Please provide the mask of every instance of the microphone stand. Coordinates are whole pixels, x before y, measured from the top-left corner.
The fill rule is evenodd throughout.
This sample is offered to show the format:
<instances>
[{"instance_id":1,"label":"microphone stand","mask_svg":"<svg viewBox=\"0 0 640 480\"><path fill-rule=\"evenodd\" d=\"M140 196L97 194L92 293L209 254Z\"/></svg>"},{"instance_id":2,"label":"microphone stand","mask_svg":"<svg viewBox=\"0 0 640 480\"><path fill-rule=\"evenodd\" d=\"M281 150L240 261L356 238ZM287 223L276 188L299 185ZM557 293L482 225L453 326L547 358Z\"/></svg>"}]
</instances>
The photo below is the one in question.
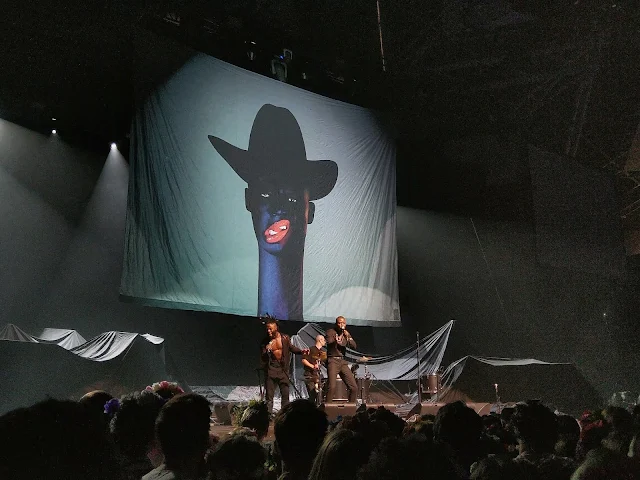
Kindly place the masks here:
<instances>
[{"instance_id":1,"label":"microphone stand","mask_svg":"<svg viewBox=\"0 0 640 480\"><path fill-rule=\"evenodd\" d=\"M496 405L499 415L502 411L502 404L501 399L499 393L498 385L497 382L494 386L496 397Z\"/></svg>"},{"instance_id":2,"label":"microphone stand","mask_svg":"<svg viewBox=\"0 0 640 480\"><path fill-rule=\"evenodd\" d=\"M262 380L260 373L262 370L262 368L257 368L256 371L258 377L259 385L259 390L260 400L264 402L265 398L263 387Z\"/></svg>"},{"instance_id":3,"label":"microphone stand","mask_svg":"<svg viewBox=\"0 0 640 480\"><path fill-rule=\"evenodd\" d=\"M417 357L417 376L418 398L418 402L421 406L422 402L422 395L421 374L421 370L420 347L420 336L419 331L416 333L417 337L417 349L416 353Z\"/></svg>"}]
</instances>

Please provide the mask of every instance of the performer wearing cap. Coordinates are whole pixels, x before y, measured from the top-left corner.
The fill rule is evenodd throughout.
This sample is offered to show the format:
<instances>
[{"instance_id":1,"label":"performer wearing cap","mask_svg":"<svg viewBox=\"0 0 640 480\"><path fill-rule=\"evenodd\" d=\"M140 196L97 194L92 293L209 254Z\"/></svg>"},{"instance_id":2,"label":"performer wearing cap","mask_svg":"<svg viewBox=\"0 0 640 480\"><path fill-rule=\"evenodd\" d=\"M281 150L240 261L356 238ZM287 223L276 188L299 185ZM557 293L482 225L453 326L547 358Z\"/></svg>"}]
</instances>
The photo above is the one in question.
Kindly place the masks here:
<instances>
[{"instance_id":1,"label":"performer wearing cap","mask_svg":"<svg viewBox=\"0 0 640 480\"><path fill-rule=\"evenodd\" d=\"M313 222L315 211L314 200L323 198L333 190L338 178L338 165L332 160L308 160L300 126L291 111L266 103L257 113L250 133L247 150L240 149L215 136L208 137L212 145L220 155L247 185L245 192L245 207L251 214L259 251L258 284L258 315L269 313L282 320L303 320L303 262L307 226Z\"/></svg>"},{"instance_id":2,"label":"performer wearing cap","mask_svg":"<svg viewBox=\"0 0 640 480\"><path fill-rule=\"evenodd\" d=\"M347 388L349 396L349 402L355 402L357 398L357 384L345 358L347 346L353 349L357 348L356 343L346 329L346 319L342 316L338 316L335 323L335 327L327 330L327 370L329 385L327 397L327 402L332 401L335 396L337 377L339 375Z\"/></svg>"},{"instance_id":3,"label":"performer wearing cap","mask_svg":"<svg viewBox=\"0 0 640 480\"><path fill-rule=\"evenodd\" d=\"M305 355L309 353L309 349L301 349L292 344L289 336L279 332L278 320L268 315L262 318L265 325L267 335L261 343L261 357L265 378L266 401L269 413L273 413L273 400L275 392L275 387L278 386L281 394L281 408L289 403L289 388L290 380L289 373L291 353Z\"/></svg>"},{"instance_id":4,"label":"performer wearing cap","mask_svg":"<svg viewBox=\"0 0 640 480\"><path fill-rule=\"evenodd\" d=\"M326 341L324 335L317 335L315 341L315 345L311 346L308 354L303 356L302 361L304 368L304 380L309 396L309 400L317 404L319 399L321 399L321 391L322 389L320 367L321 363L327 359L327 354L321 349L326 345Z\"/></svg>"}]
</instances>

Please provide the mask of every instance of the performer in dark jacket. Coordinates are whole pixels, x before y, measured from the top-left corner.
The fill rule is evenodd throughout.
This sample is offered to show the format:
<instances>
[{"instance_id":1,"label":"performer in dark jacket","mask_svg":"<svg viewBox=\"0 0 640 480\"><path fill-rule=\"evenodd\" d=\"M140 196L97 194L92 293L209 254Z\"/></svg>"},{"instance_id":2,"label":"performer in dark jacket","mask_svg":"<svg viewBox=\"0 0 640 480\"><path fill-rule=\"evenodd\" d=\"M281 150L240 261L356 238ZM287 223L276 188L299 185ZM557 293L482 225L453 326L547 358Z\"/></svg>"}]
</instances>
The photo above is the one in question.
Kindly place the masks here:
<instances>
[{"instance_id":1,"label":"performer in dark jacket","mask_svg":"<svg viewBox=\"0 0 640 480\"><path fill-rule=\"evenodd\" d=\"M327 330L326 334L327 346L327 370L329 386L327 396L327 402L332 401L335 397L337 377L338 374L347 388L349 396L349 402L355 402L357 398L357 385L354 376L345 359L346 351L347 347L354 349L357 348L356 343L346 329L346 320L342 315L336 318L335 327Z\"/></svg>"},{"instance_id":2,"label":"performer in dark jacket","mask_svg":"<svg viewBox=\"0 0 640 480\"><path fill-rule=\"evenodd\" d=\"M301 349L292 344L289 336L279 332L278 321L274 318L267 315L263 319L267 334L261 343L261 357L262 365L265 375L265 379L266 401L270 415L273 410L273 400L276 386L278 386L282 397L282 408L289 403L289 370L291 357L291 353L298 354L308 354L309 349Z\"/></svg>"}]
</instances>

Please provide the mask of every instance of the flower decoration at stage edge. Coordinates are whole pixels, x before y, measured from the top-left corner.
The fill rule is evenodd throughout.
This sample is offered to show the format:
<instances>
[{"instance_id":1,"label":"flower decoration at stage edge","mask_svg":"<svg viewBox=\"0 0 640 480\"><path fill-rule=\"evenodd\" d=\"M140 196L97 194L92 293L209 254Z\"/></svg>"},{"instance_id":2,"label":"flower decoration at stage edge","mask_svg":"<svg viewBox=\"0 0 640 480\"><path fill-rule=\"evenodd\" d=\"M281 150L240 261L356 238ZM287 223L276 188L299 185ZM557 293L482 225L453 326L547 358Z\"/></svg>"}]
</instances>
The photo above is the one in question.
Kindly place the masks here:
<instances>
[{"instance_id":1,"label":"flower decoration at stage edge","mask_svg":"<svg viewBox=\"0 0 640 480\"><path fill-rule=\"evenodd\" d=\"M175 382L169 382L163 379L163 381L154 383L150 386L146 386L145 390L153 392L157 394L165 400L168 400L172 398L176 395L184 393L184 390Z\"/></svg>"},{"instance_id":2,"label":"flower decoration at stage edge","mask_svg":"<svg viewBox=\"0 0 640 480\"><path fill-rule=\"evenodd\" d=\"M119 411L120 407L120 401L116 398L114 398L105 403L104 408L104 413L110 417L112 417Z\"/></svg>"}]
</instances>

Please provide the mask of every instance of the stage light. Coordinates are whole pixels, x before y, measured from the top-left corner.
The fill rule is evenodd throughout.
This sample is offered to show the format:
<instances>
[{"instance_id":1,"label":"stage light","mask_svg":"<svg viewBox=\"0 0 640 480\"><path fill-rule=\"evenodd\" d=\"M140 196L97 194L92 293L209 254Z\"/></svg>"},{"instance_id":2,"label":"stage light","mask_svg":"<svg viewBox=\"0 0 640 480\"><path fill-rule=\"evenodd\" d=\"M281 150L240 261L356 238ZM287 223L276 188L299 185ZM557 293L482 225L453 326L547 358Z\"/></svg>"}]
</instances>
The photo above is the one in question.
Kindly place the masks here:
<instances>
[{"instance_id":1,"label":"stage light","mask_svg":"<svg viewBox=\"0 0 640 480\"><path fill-rule=\"evenodd\" d=\"M117 149L117 145L114 141L114 143L111 143L111 150L115 150Z\"/></svg>"},{"instance_id":2,"label":"stage light","mask_svg":"<svg viewBox=\"0 0 640 480\"><path fill-rule=\"evenodd\" d=\"M57 130L55 129L54 129L50 132L54 135L58 134L57 133Z\"/></svg>"}]
</instances>

